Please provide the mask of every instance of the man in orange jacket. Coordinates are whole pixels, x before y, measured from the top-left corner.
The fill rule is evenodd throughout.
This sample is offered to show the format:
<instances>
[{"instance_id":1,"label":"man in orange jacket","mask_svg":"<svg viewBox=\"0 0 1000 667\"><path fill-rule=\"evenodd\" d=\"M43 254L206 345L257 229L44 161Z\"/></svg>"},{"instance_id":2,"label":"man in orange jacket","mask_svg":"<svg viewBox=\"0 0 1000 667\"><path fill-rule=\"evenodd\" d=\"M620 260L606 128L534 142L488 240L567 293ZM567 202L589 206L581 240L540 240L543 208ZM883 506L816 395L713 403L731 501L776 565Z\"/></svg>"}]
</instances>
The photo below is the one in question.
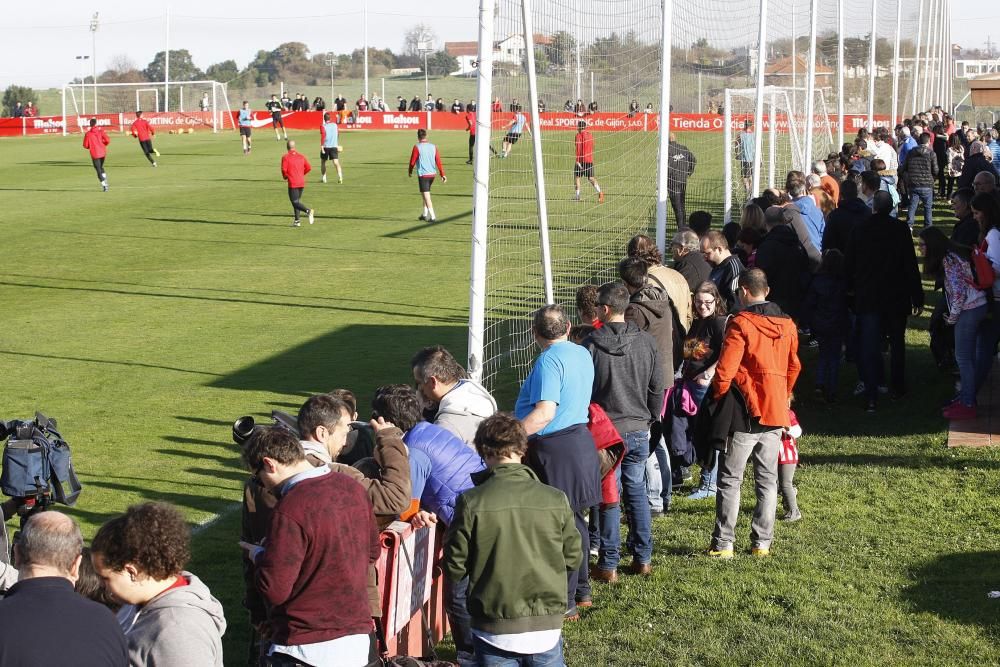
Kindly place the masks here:
<instances>
[{"instance_id":1,"label":"man in orange jacket","mask_svg":"<svg viewBox=\"0 0 1000 667\"><path fill-rule=\"evenodd\" d=\"M281 159L281 174L288 184L288 195L293 207L294 215L293 227L300 227L300 212L307 213L309 225L314 224L314 211L301 202L301 197L305 187L305 177L311 170L311 166L305 156L295 151L295 140L289 140L286 145L287 152Z\"/></svg>"},{"instance_id":2,"label":"man in orange jacket","mask_svg":"<svg viewBox=\"0 0 1000 667\"><path fill-rule=\"evenodd\" d=\"M797 353L798 342L796 325L778 306L766 300L769 290L766 276L761 269L752 269L740 275L738 296L744 308L733 317L727 327L711 388L712 395L719 401L735 387L745 402L745 411L734 419L725 451L720 453L717 485L716 520L709 557L732 559L736 524L739 512L741 486L747 461L753 456L756 502L751 525L751 554L758 557L769 557L776 512L778 458L782 429L789 427L789 406L791 394L801 368Z\"/></svg>"}]
</instances>

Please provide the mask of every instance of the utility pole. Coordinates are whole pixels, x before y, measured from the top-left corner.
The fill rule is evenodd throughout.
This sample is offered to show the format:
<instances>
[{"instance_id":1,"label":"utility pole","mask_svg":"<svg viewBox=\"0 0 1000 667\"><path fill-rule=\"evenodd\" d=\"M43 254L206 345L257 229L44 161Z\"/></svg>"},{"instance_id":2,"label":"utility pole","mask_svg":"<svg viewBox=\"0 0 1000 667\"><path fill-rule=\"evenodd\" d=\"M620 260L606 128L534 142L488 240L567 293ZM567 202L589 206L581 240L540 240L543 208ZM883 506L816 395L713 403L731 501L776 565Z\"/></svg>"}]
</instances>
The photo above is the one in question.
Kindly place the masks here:
<instances>
[{"instance_id":1,"label":"utility pole","mask_svg":"<svg viewBox=\"0 0 1000 667\"><path fill-rule=\"evenodd\" d=\"M330 67L331 85L331 93L330 104L332 105L335 99L334 86L334 67L336 60L336 55L332 52L327 52L325 62Z\"/></svg>"},{"instance_id":2,"label":"utility pole","mask_svg":"<svg viewBox=\"0 0 1000 667\"><path fill-rule=\"evenodd\" d=\"M94 114L98 114L97 97L96 55L96 35L99 25L98 19L100 14L96 11L92 17L90 24L90 30L92 34L92 52L91 56L92 68L92 76L94 88L93 93L93 100Z\"/></svg>"}]
</instances>

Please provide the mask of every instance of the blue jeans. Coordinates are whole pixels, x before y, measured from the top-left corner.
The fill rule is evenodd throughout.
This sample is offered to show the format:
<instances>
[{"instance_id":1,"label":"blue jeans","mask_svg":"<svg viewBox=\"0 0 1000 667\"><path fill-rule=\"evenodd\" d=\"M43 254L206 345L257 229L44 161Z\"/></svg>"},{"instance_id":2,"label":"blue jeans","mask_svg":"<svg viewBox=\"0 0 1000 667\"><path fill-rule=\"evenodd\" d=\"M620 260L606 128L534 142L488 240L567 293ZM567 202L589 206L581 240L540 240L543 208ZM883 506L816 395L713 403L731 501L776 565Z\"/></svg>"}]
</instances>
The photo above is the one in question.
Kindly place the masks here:
<instances>
[{"instance_id":1,"label":"blue jeans","mask_svg":"<svg viewBox=\"0 0 1000 667\"><path fill-rule=\"evenodd\" d=\"M645 463L645 475L646 489L648 496L648 503L651 509L657 511L667 511L670 507L673 485L670 457L664 440L660 436Z\"/></svg>"},{"instance_id":2,"label":"blue jeans","mask_svg":"<svg viewBox=\"0 0 1000 667\"><path fill-rule=\"evenodd\" d=\"M842 334L827 334L818 336L819 347L818 352L818 365L816 375L816 387L824 389L825 396L830 396L834 394L837 388L839 379L839 366L844 338Z\"/></svg>"},{"instance_id":3,"label":"blue jeans","mask_svg":"<svg viewBox=\"0 0 1000 667\"><path fill-rule=\"evenodd\" d=\"M445 605L453 639L456 648L457 660L461 667L470 667L475 664L474 659L473 637L471 630L471 616L467 608L468 591L470 582L468 576L455 583L445 576Z\"/></svg>"},{"instance_id":4,"label":"blue jeans","mask_svg":"<svg viewBox=\"0 0 1000 667\"><path fill-rule=\"evenodd\" d=\"M909 206L908 224L912 229L914 226L918 203L922 202L924 209L924 228L932 226L933 188L929 187L912 187L909 192L910 199Z\"/></svg>"},{"instance_id":5,"label":"blue jeans","mask_svg":"<svg viewBox=\"0 0 1000 667\"><path fill-rule=\"evenodd\" d=\"M530 654L523 654L502 650L484 641L478 637L475 637L476 664L480 667L561 667L565 666L562 650L562 639L550 650L542 653Z\"/></svg>"},{"instance_id":6,"label":"blue jeans","mask_svg":"<svg viewBox=\"0 0 1000 667\"><path fill-rule=\"evenodd\" d=\"M648 565L651 561L653 547L652 543L650 506L646 492L646 462L649 455L649 431L634 431L623 434L626 450L622 464L617 472L622 486L622 500L628 511L629 542L635 562ZM606 531L602 524L602 534Z\"/></svg>"},{"instance_id":7,"label":"blue jeans","mask_svg":"<svg viewBox=\"0 0 1000 667\"><path fill-rule=\"evenodd\" d=\"M974 405L976 397L976 371L980 362L977 358L977 342L980 326L987 312L987 304L961 312L954 326L955 350L955 359L959 371L961 386L959 397L962 404L968 406Z\"/></svg>"},{"instance_id":8,"label":"blue jeans","mask_svg":"<svg viewBox=\"0 0 1000 667\"><path fill-rule=\"evenodd\" d=\"M597 567L603 570L616 570L620 561L621 541L621 528L620 524L621 512L619 503L608 505L601 505L598 511L599 518L597 528L599 540Z\"/></svg>"}]
</instances>

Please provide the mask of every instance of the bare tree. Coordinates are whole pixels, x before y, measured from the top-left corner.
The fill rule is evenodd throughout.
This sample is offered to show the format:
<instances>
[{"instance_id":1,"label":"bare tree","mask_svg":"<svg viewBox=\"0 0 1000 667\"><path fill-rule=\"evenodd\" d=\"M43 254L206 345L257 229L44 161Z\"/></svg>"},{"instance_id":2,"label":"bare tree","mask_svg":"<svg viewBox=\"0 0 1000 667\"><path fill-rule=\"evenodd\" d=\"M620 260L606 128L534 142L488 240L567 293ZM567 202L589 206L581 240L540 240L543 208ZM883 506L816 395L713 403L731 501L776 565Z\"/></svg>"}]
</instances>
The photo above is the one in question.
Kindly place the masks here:
<instances>
[{"instance_id":1,"label":"bare tree","mask_svg":"<svg viewBox=\"0 0 1000 667\"><path fill-rule=\"evenodd\" d=\"M404 54L414 56L420 55L421 44L430 43L429 50L433 50L434 44L437 40L437 36L430 26L421 23L416 25L405 33L404 38Z\"/></svg>"}]
</instances>

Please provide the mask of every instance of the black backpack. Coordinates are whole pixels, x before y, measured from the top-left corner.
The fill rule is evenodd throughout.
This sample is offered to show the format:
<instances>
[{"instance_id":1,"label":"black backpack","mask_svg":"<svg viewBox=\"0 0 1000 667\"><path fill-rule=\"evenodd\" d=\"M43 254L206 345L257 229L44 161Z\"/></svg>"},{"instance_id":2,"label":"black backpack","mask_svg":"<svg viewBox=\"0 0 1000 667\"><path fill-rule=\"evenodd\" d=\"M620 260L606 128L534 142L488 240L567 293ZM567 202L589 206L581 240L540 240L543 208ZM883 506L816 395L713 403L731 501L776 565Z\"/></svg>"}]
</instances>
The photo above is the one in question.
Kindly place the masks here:
<instances>
[{"instance_id":1,"label":"black backpack","mask_svg":"<svg viewBox=\"0 0 1000 667\"><path fill-rule=\"evenodd\" d=\"M75 505L82 488L73 466L69 445L56 429L56 422L37 412L33 421L15 420L2 425L0 436L9 438L4 448L2 468L0 475L0 490L7 496L22 498L34 498L45 503L52 501L69 506Z\"/></svg>"}]
</instances>

